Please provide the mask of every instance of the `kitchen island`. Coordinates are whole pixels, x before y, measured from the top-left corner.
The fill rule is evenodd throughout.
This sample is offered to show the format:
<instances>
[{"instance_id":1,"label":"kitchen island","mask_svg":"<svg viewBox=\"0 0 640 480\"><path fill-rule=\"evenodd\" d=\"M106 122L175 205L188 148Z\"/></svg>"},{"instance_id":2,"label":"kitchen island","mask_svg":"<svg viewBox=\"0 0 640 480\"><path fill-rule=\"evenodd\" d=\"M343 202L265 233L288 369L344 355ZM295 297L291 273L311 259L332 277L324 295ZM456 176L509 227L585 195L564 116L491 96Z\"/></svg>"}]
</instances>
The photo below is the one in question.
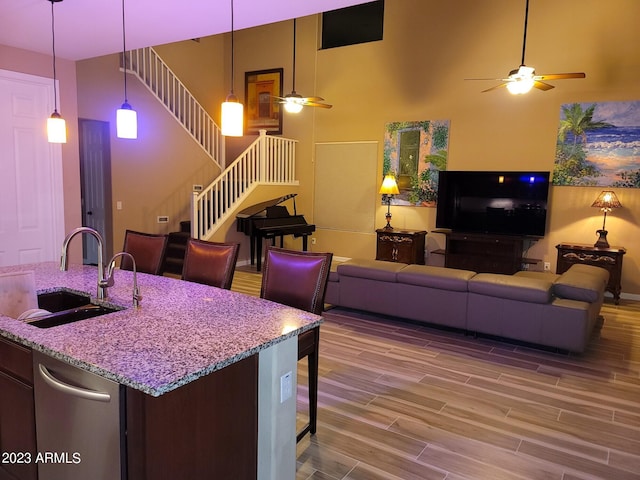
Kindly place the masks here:
<instances>
[{"instance_id":1,"label":"kitchen island","mask_svg":"<svg viewBox=\"0 0 640 480\"><path fill-rule=\"evenodd\" d=\"M125 309L98 317L45 329L0 315L0 335L21 350L20 356L37 351L122 385L122 427L125 433L122 449L122 478L135 479L242 478L295 478L295 387L291 398L280 401L280 382L283 375L291 372L295 386L298 334L320 325L322 318L313 314L238 293L161 276L137 274L143 300L139 309L132 308L133 272L116 271L114 286L109 288L107 302ZM95 294L97 281L96 267L72 265L67 272L61 272L55 262L0 268L0 273L34 270L38 293L59 289ZM0 362L4 364L9 356L3 347ZM17 378L28 387L28 379Z\"/></svg>"}]
</instances>

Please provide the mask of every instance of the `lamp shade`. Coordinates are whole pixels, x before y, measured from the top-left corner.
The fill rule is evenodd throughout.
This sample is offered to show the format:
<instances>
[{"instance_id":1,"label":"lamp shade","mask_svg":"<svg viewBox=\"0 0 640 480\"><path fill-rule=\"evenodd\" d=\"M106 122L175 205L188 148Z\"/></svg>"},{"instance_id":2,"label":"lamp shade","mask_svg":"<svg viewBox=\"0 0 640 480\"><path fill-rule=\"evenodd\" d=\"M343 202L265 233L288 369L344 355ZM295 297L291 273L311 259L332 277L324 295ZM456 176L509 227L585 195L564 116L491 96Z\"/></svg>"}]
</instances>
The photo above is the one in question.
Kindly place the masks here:
<instances>
[{"instance_id":1,"label":"lamp shade","mask_svg":"<svg viewBox=\"0 0 640 480\"><path fill-rule=\"evenodd\" d=\"M622 207L616 195L613 191L602 191L594 202L591 206L593 207L600 208L604 211L610 211L614 208L618 208Z\"/></svg>"},{"instance_id":2,"label":"lamp shade","mask_svg":"<svg viewBox=\"0 0 640 480\"><path fill-rule=\"evenodd\" d=\"M135 110L134 111L126 101L116 113L117 117L116 116L117 138L133 139L137 139L137 114Z\"/></svg>"},{"instance_id":3,"label":"lamp shade","mask_svg":"<svg viewBox=\"0 0 640 480\"><path fill-rule=\"evenodd\" d=\"M384 177L379 193L389 195L396 195L400 193L397 184L396 180L394 175L388 174Z\"/></svg>"},{"instance_id":4,"label":"lamp shade","mask_svg":"<svg viewBox=\"0 0 640 480\"><path fill-rule=\"evenodd\" d=\"M47 120L47 127L48 143L66 143L67 139L66 130L66 123L64 119L55 111Z\"/></svg>"},{"instance_id":5,"label":"lamp shade","mask_svg":"<svg viewBox=\"0 0 640 480\"><path fill-rule=\"evenodd\" d=\"M243 135L243 106L233 94L226 97L226 101L222 103L221 116L221 133L225 136L234 136L238 137Z\"/></svg>"}]
</instances>

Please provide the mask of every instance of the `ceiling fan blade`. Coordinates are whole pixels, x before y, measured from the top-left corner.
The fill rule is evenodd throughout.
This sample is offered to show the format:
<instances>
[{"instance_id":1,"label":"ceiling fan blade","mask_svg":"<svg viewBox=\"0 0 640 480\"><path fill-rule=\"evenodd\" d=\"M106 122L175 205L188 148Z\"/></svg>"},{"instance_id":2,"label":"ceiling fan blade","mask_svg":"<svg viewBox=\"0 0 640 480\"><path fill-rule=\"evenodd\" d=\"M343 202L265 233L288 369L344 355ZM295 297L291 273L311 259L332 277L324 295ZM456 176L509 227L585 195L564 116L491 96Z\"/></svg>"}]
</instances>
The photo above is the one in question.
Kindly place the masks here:
<instances>
[{"instance_id":1,"label":"ceiling fan blade","mask_svg":"<svg viewBox=\"0 0 640 480\"><path fill-rule=\"evenodd\" d=\"M533 86L538 89L545 91L552 89L555 86L536 80L535 79Z\"/></svg>"},{"instance_id":2,"label":"ceiling fan blade","mask_svg":"<svg viewBox=\"0 0 640 480\"><path fill-rule=\"evenodd\" d=\"M569 79L586 78L586 74L582 72L578 72L574 73L566 73L548 74L536 75L534 80L548 80Z\"/></svg>"},{"instance_id":3,"label":"ceiling fan blade","mask_svg":"<svg viewBox=\"0 0 640 480\"><path fill-rule=\"evenodd\" d=\"M481 93L483 93L491 91L502 87L506 87L506 86L508 82L507 82L494 86L482 91Z\"/></svg>"},{"instance_id":4,"label":"ceiling fan blade","mask_svg":"<svg viewBox=\"0 0 640 480\"><path fill-rule=\"evenodd\" d=\"M303 100L306 102L311 102L324 101L324 98L316 96L311 96L313 97L303 97Z\"/></svg>"},{"instance_id":5,"label":"ceiling fan blade","mask_svg":"<svg viewBox=\"0 0 640 480\"><path fill-rule=\"evenodd\" d=\"M304 106L314 107L327 108L332 108L332 105L328 104L313 102L306 102L305 101Z\"/></svg>"},{"instance_id":6,"label":"ceiling fan blade","mask_svg":"<svg viewBox=\"0 0 640 480\"><path fill-rule=\"evenodd\" d=\"M502 81L504 82L509 80L510 79L502 78L466 78L463 80L468 81Z\"/></svg>"}]
</instances>

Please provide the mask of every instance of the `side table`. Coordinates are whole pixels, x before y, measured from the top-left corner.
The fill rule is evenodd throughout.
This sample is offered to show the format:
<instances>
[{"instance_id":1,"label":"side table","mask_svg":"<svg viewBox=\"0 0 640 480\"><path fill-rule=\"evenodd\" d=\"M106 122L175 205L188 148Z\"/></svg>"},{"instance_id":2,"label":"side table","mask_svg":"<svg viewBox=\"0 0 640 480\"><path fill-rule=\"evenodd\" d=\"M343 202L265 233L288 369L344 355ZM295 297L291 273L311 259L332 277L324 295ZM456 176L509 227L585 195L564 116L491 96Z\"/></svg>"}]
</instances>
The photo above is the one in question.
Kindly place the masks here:
<instances>
[{"instance_id":1,"label":"side table","mask_svg":"<svg viewBox=\"0 0 640 480\"><path fill-rule=\"evenodd\" d=\"M418 231L398 230L381 228L376 230L377 236L377 243L376 260L381 260L411 264L424 264L425 244L426 231Z\"/></svg>"},{"instance_id":2,"label":"side table","mask_svg":"<svg viewBox=\"0 0 640 480\"><path fill-rule=\"evenodd\" d=\"M615 304L619 303L621 288L621 283L623 260L626 249L621 247L599 248L592 245L580 244L563 244L556 245L558 252L556 273L560 274L564 272L573 264L584 264L596 266L603 268L609 271L609 280L606 290L613 294Z\"/></svg>"}]
</instances>

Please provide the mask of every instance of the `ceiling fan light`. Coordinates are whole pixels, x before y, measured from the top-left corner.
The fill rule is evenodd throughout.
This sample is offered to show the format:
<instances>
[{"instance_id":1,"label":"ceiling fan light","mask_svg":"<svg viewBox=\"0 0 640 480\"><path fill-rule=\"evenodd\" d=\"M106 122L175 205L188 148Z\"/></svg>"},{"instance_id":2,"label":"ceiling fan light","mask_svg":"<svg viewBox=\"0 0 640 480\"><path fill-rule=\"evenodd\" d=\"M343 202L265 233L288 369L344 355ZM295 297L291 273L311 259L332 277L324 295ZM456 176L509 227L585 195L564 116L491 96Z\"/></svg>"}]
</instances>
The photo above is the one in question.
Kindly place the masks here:
<instances>
[{"instance_id":1,"label":"ceiling fan light","mask_svg":"<svg viewBox=\"0 0 640 480\"><path fill-rule=\"evenodd\" d=\"M523 65L522 64L519 68L517 73L519 77L526 78L533 77L536 70L532 67L530 67Z\"/></svg>"},{"instance_id":2,"label":"ceiling fan light","mask_svg":"<svg viewBox=\"0 0 640 480\"><path fill-rule=\"evenodd\" d=\"M284 103L284 108L286 112L291 113L297 113L301 112L303 108L303 104L299 101L296 99L291 97L287 97Z\"/></svg>"},{"instance_id":3,"label":"ceiling fan light","mask_svg":"<svg viewBox=\"0 0 640 480\"><path fill-rule=\"evenodd\" d=\"M533 86L534 82L533 78L518 78L507 83L506 87L510 93L515 95L520 94L525 94L529 92Z\"/></svg>"}]
</instances>

